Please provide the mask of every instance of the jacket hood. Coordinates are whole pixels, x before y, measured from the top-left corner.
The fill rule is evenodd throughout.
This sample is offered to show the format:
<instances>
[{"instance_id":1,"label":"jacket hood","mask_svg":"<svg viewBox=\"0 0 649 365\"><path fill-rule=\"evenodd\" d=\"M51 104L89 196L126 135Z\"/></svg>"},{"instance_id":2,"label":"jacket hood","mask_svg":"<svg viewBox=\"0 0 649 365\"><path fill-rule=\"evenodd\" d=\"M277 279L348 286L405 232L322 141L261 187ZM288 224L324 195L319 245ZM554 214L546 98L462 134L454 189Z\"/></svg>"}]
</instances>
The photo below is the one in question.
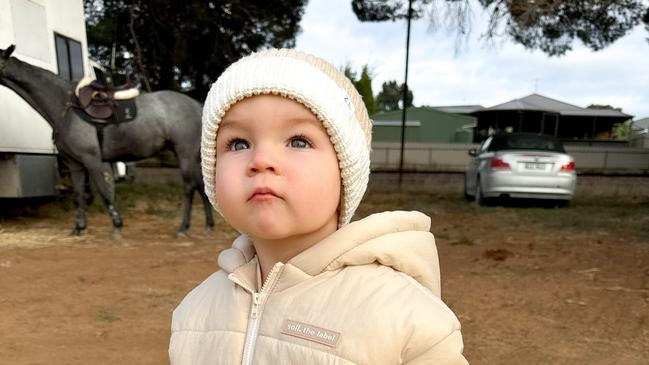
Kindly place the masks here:
<instances>
[{"instance_id":1,"label":"jacket hood","mask_svg":"<svg viewBox=\"0 0 649 365\"><path fill-rule=\"evenodd\" d=\"M344 226L323 240L289 260L286 265L293 266L309 276L315 276L326 271L334 271L349 266L379 264L410 276L437 296L441 297L438 257L433 235L429 232L431 221L429 217L419 212L393 211L374 214ZM244 235L235 240L231 249L224 250L219 256L218 263L225 272L231 273L255 258L254 246L248 237Z\"/></svg>"}]
</instances>

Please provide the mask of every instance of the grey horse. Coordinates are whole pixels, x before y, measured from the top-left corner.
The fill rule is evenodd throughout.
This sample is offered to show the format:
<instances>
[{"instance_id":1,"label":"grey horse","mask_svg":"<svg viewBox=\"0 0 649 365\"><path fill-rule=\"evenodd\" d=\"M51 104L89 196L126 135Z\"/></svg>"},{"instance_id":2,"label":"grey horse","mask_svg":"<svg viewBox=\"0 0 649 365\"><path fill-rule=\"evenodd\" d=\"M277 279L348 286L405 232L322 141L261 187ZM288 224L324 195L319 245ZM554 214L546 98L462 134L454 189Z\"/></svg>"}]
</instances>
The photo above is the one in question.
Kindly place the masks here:
<instances>
[{"instance_id":1,"label":"grey horse","mask_svg":"<svg viewBox=\"0 0 649 365\"><path fill-rule=\"evenodd\" d=\"M31 65L11 56L16 46L12 45L5 50L0 49L0 84L10 88L35 109L52 126L54 143L71 173L76 211L75 226L71 233L78 236L86 227L85 209L92 196L89 187L90 180L95 185L112 219L114 237L118 239L123 224L121 216L114 204L114 181L110 161L134 161L152 156L164 149L171 149L177 155L184 188L184 204L183 219L178 231L178 235L185 235L190 225L191 208L194 192L198 191L203 201L207 230L211 230L214 224L211 206L205 194L200 167L201 104L184 94L172 91L161 91L142 94L136 98L137 117L129 122L104 126L102 133L103 137L100 143L96 128L81 118L71 106L76 103L74 92L75 85L47 70Z\"/></svg>"}]
</instances>

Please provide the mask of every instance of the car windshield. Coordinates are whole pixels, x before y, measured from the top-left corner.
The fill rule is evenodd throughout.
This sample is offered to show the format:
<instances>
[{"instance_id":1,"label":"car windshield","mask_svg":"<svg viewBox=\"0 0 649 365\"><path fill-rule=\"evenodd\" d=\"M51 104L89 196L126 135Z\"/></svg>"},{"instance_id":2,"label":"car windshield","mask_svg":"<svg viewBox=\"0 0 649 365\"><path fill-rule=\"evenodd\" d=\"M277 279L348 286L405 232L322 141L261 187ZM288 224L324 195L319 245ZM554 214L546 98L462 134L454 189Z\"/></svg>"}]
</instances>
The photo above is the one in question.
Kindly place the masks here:
<instances>
[{"instance_id":1,"label":"car windshield","mask_svg":"<svg viewBox=\"0 0 649 365\"><path fill-rule=\"evenodd\" d=\"M517 134L511 134L509 135L505 135L495 136L489 147L489 151L510 150L514 149L519 150L536 150L562 152L566 152L565 151L561 142L550 136Z\"/></svg>"}]
</instances>

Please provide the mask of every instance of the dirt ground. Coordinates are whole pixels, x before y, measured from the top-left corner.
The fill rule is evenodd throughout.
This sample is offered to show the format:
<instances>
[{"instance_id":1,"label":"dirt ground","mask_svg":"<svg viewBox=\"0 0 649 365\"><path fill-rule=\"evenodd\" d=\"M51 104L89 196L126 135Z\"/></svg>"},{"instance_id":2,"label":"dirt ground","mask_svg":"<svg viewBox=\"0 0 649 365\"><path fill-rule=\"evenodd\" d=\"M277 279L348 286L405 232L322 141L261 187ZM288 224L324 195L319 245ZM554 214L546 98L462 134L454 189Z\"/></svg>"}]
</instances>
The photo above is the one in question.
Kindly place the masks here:
<instances>
[{"instance_id":1,"label":"dirt ground","mask_svg":"<svg viewBox=\"0 0 649 365\"><path fill-rule=\"evenodd\" d=\"M462 322L466 356L471 364L647 364L649 353L649 196L580 197L567 209L511 204L495 207L480 207L464 202L457 190L441 191L429 186L413 183L394 194L394 183L373 183L357 216L390 209L417 209L432 216L432 231L436 237L442 269L443 297ZM175 185L135 185L118 187L119 203L126 222L121 241L110 240L109 217L96 205L90 210L88 231L81 237L69 237L74 216L69 197L32 207L4 206L0 211L0 364L166 364L171 312L185 294L216 269L217 252L228 246L235 234L220 218L214 233L204 234L201 207L195 207L189 238L175 238L175 229L180 221L180 188Z\"/></svg>"}]
</instances>

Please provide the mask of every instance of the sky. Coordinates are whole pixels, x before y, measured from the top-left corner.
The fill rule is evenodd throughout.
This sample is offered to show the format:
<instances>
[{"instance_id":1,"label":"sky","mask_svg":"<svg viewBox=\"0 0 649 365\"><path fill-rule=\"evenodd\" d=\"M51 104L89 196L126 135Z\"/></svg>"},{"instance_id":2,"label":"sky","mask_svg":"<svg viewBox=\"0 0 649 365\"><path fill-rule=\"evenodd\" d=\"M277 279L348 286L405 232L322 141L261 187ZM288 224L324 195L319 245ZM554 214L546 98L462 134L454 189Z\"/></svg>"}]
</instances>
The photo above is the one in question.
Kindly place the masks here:
<instances>
[{"instance_id":1,"label":"sky","mask_svg":"<svg viewBox=\"0 0 649 365\"><path fill-rule=\"evenodd\" d=\"M472 30L464 46L457 50L454 33L443 30L432 31L427 19L413 21L411 28L408 86L414 92L414 106L473 105L492 106L535 93L582 107L592 104L611 105L638 119L649 117L649 44L646 40L649 34L642 25L603 50L595 52L574 41L573 50L560 57L550 57L539 51L531 51L505 38L496 39L495 44L487 44L479 38L484 31L487 19L479 5L473 5L472 10ZM366 63L374 75L372 86L375 96L381 89L382 82L395 79L402 84L404 77L406 29L406 21L371 23L358 21L351 9L351 0L309 0L301 24L302 30L296 40L296 48L322 57L340 68L349 63L358 73Z\"/></svg>"}]
</instances>

